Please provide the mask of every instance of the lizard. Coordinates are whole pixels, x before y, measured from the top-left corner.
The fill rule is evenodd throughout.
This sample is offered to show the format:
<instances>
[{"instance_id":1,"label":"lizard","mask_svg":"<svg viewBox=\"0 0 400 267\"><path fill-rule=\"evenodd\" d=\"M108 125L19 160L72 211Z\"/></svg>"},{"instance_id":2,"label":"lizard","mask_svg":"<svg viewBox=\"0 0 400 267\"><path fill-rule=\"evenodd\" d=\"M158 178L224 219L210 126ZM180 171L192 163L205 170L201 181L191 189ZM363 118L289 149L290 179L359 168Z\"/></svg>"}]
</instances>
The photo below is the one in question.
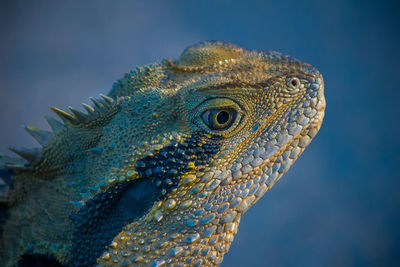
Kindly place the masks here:
<instances>
[{"instance_id":1,"label":"lizard","mask_svg":"<svg viewBox=\"0 0 400 267\"><path fill-rule=\"evenodd\" d=\"M63 122L47 116L52 132L29 126L25 129L41 144L39 148L9 148L21 157L1 156L2 172L2 214L0 222L0 266L27 266L31 264L65 266L219 266L237 231L241 216L275 184L299 156L321 127L325 109L324 86L322 75L316 68L293 57L269 50L249 50L229 43L211 41L195 44L185 49L177 60L168 59L132 70L115 83L109 93L98 98L91 98L93 105L83 104L86 113L70 107L70 112L51 107Z\"/></svg>"}]
</instances>

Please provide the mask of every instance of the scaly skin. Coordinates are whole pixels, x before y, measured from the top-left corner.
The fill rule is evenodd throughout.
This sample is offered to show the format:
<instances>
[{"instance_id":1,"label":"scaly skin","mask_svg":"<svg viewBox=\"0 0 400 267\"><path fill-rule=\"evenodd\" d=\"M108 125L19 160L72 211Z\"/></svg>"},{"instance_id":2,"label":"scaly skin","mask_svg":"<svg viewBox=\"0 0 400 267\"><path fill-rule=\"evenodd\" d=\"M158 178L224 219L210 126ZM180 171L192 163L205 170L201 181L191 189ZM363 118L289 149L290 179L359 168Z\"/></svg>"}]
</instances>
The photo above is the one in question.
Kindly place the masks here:
<instances>
[{"instance_id":1,"label":"scaly skin","mask_svg":"<svg viewBox=\"0 0 400 267\"><path fill-rule=\"evenodd\" d=\"M72 114L52 108L63 119L64 124L48 119L54 131L49 133L31 127L27 129L44 147L31 151L18 148L12 149L29 162L3 157L3 165L15 175L7 197L9 208L1 239L1 266L13 266L25 255L44 255L52 257L63 265L78 266L127 266L131 265L158 266L206 266L219 265L233 240L242 214L271 188L289 168L319 130L324 115L325 103L322 76L316 69L293 58L270 51L250 51L233 45L216 42L206 42L187 48L177 61L168 60L132 71L114 85L108 96L101 100L95 100L93 108L86 106L87 115L72 109Z\"/></svg>"}]
</instances>

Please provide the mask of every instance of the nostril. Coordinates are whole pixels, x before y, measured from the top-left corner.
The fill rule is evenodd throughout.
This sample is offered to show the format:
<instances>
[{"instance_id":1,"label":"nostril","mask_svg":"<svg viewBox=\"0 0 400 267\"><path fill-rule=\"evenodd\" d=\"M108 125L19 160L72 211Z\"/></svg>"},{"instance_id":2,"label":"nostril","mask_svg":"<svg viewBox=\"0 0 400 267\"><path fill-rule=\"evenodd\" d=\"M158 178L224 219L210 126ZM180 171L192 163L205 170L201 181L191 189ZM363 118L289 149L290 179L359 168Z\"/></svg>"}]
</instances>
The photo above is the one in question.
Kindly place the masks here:
<instances>
[{"instance_id":1,"label":"nostril","mask_svg":"<svg viewBox=\"0 0 400 267\"><path fill-rule=\"evenodd\" d=\"M296 77L292 77L294 78L290 78L287 80L287 84L290 89L296 89L300 87L300 80Z\"/></svg>"}]
</instances>

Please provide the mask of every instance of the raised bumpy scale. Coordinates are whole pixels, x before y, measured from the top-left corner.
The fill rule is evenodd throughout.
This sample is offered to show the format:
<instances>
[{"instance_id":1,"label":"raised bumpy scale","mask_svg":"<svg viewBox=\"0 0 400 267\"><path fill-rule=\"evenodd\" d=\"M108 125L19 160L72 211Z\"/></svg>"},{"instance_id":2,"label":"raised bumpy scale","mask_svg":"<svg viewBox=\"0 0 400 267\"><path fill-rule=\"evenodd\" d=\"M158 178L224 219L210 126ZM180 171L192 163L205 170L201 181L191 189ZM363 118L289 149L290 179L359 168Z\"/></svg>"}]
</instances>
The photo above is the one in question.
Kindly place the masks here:
<instances>
[{"instance_id":1,"label":"raised bumpy scale","mask_svg":"<svg viewBox=\"0 0 400 267\"><path fill-rule=\"evenodd\" d=\"M168 60L135 69L114 84L110 92L100 99L92 98L93 105L82 104L86 112L70 108L70 113L52 107L63 122L46 117L53 131L49 132L28 126L27 131L41 144L40 148L10 148L19 158L0 156L0 198L1 202L0 221L0 266L28 266L32 263L56 266L206 266L220 265L233 240L243 213L270 189L296 160L319 130L324 114L325 105L323 80L321 74L313 67L294 58L270 51L250 51L234 45L218 42L205 42L187 48L177 61Z\"/></svg>"}]
</instances>

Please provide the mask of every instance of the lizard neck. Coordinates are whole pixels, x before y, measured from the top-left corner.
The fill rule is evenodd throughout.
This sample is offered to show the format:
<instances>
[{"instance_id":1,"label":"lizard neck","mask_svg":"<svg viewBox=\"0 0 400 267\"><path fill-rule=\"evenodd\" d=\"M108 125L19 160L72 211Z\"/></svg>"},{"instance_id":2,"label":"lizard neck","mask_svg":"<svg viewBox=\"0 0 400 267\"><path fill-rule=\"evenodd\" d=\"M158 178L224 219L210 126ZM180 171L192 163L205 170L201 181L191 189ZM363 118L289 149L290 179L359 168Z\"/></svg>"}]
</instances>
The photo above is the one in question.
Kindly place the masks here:
<instances>
[{"instance_id":1,"label":"lizard neck","mask_svg":"<svg viewBox=\"0 0 400 267\"><path fill-rule=\"evenodd\" d=\"M234 187L229 184L220 186L226 179L231 180L230 172L216 171L213 175L205 174L202 186L194 185L191 192L197 191L200 186L204 188L194 197L185 198L182 191L178 191L174 194L179 197L157 202L148 214L137 221L127 226L113 241L106 252L97 260L100 265L121 262L117 259L119 254L125 255L126 261L138 264L155 264L162 263L171 264L184 262L196 266L206 266L218 265L222 262L224 254L227 253L237 231L241 216L253 203L263 195L268 188L266 175L255 180L239 180Z\"/></svg>"}]
</instances>

